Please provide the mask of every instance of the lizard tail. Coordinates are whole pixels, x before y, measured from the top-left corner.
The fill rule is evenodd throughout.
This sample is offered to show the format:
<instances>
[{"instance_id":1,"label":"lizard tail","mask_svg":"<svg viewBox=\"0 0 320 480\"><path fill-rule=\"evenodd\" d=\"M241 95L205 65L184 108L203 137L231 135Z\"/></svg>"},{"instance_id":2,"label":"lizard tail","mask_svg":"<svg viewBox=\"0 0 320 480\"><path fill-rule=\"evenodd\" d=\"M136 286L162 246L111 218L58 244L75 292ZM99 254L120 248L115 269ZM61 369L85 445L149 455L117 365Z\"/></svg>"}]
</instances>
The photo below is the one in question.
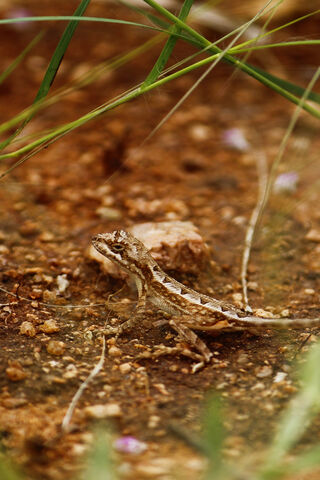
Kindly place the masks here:
<instances>
[{"instance_id":1,"label":"lizard tail","mask_svg":"<svg viewBox=\"0 0 320 480\"><path fill-rule=\"evenodd\" d=\"M320 318L316 318L312 319L308 318L293 319L287 318L266 318L251 316L243 317L235 322L239 325L247 326L253 325L257 327L267 327L280 329L283 328L303 328L315 326L320 326Z\"/></svg>"}]
</instances>

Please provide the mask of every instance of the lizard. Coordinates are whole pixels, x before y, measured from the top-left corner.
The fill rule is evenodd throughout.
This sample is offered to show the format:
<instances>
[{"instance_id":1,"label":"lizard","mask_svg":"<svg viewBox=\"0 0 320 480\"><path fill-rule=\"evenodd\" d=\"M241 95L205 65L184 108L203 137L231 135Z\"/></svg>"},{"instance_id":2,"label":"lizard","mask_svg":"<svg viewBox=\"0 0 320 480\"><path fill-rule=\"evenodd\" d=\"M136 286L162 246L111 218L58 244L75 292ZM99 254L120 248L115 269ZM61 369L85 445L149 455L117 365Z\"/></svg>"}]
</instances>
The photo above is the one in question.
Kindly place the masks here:
<instances>
[{"instance_id":1,"label":"lizard","mask_svg":"<svg viewBox=\"0 0 320 480\"><path fill-rule=\"evenodd\" d=\"M110 233L97 234L92 239L92 244L99 253L116 263L129 274L136 284L138 295L134 316L117 327L111 327L106 330L107 334L113 333L117 336L125 330L132 328L137 321L142 318L147 299L157 307L172 315L171 319L168 323L178 334L182 340L195 349L198 353L193 353L186 349L167 347L162 346L154 356L178 352L199 360L194 366L193 373L210 361L212 354L206 344L198 336L194 331L203 331L215 333L238 330L272 328L302 328L314 325L320 325L320 318L304 318L300 319L282 318L267 318L255 316L247 313L229 303L198 292L188 287L166 274L153 258L144 244L130 233L123 230L116 230Z\"/></svg>"}]
</instances>

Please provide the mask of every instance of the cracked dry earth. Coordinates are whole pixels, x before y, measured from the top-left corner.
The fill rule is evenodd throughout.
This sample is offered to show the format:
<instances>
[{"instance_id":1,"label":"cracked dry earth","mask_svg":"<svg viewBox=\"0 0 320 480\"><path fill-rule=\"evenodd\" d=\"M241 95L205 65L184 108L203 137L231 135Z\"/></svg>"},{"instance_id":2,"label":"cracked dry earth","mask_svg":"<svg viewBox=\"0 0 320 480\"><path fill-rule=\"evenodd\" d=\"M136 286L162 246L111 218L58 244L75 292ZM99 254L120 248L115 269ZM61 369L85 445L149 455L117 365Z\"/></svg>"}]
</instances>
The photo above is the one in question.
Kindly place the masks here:
<instances>
[{"instance_id":1,"label":"cracked dry earth","mask_svg":"<svg viewBox=\"0 0 320 480\"><path fill-rule=\"evenodd\" d=\"M117 339L108 338L104 366L82 395L71 420L71 432L61 433L61 422L75 392L101 357L103 325L129 315L137 295L121 280L108 275L86 254L93 234L136 225L143 222L192 221L209 247L210 262L190 273L179 270L179 266L168 273L197 290L233 303L239 298L241 256L248 222L257 197L257 157L263 153L269 162L274 159L294 109L286 101L240 73L231 78L231 70L222 64L144 146L138 146L196 79L196 75L183 78L165 88L129 104L69 134L31 158L1 181L0 192L1 286L0 299L1 336L0 417L2 448L18 463L29 478L60 480L72 478L84 464L85 454L92 444L92 425L106 421L114 438L133 436L146 447L139 454L114 453L123 478L174 479L177 472L186 479L199 479L207 462L189 441L201 438L204 399L211 393L219 393L224 401L224 423L228 432L224 453L237 464L263 450L272 436L279 415L298 387L292 362L301 363L311 343L318 337L319 328L273 332L269 330L257 337L247 332L214 336L200 335L213 353L213 362L195 375L191 374L192 361L182 357L162 357L157 360L136 360L137 352L162 343L174 347L177 338L167 326L152 326L164 315L150 307L142 324ZM249 270L251 306L294 316L319 317L320 228L318 183L320 141L316 121L302 114L288 147L280 172L298 172L299 182L292 192L273 193L254 243ZM74 92L35 117L28 127L28 134L71 120L116 95L142 80L157 54L153 49L123 68L109 72L92 85ZM84 70L124 51L113 39L121 33L130 49L148 39L147 33L114 26L80 26L54 85L55 89L71 81ZM1 87L1 122L6 121L32 102L46 65L63 29L62 24L51 24L44 40ZM266 58L263 68L278 68L289 77L292 70L298 83L307 83L302 63L310 68L315 64L311 49L291 55L277 51L277 57ZM37 31L35 24L27 30L1 29L1 59L9 64ZM71 14L65 4L46 2L27 2L34 15ZM248 148L238 152L222 141L225 130L237 127L247 139ZM90 6L88 15L128 18L127 9L97 3ZM315 422L304 437L304 446L319 440L319 421ZM311 34L317 29L311 19L303 28ZM112 311L105 305L111 293L114 304ZM302 25L297 25L291 35L302 35ZM187 55L180 44L176 55ZM83 51L90 51L90 59L83 59ZM12 163L3 163L2 172Z\"/></svg>"}]
</instances>

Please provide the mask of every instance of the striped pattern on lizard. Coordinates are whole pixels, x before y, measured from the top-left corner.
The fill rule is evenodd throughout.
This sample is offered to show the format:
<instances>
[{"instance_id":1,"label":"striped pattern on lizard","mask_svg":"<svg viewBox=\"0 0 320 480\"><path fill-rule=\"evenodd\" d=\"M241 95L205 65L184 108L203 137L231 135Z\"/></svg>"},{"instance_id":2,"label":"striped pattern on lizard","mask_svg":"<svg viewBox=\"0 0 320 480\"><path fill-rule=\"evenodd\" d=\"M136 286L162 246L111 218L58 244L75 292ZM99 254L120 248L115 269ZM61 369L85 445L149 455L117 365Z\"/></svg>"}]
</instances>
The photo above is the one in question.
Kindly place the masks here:
<instances>
[{"instance_id":1,"label":"striped pattern on lizard","mask_svg":"<svg viewBox=\"0 0 320 480\"><path fill-rule=\"evenodd\" d=\"M211 332L242 330L252 328L256 329L271 328L290 328L294 327L303 328L320 324L320 319L263 318L248 314L228 303L197 292L172 278L164 272L153 258L143 243L128 232L120 230L109 233L99 234L93 237L92 244L99 253L116 263L128 273L137 286L138 298L134 317L117 327L108 328L107 333L114 333L118 335L128 328L132 328L143 314L147 299L159 308L171 314L173 318L168 322L177 332L182 339L197 350L200 354L193 354L185 348L182 353L197 359L199 363L194 367L195 371L210 361L212 354L206 345L196 334L193 330L199 330ZM182 350L162 346L159 355Z\"/></svg>"}]
</instances>

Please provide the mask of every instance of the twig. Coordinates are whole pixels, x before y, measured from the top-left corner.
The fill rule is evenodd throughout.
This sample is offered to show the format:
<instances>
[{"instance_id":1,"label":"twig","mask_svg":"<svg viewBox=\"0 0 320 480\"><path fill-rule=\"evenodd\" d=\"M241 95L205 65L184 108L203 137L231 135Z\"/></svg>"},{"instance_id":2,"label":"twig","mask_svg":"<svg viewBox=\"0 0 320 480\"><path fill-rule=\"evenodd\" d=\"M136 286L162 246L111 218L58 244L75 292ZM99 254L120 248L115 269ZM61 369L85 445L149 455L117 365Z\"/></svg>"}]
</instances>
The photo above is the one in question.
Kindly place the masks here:
<instances>
[{"instance_id":1,"label":"twig","mask_svg":"<svg viewBox=\"0 0 320 480\"><path fill-rule=\"evenodd\" d=\"M320 76L320 67L318 67L294 111L284 136L279 147L278 153L271 167L269 175L266 175L266 183L263 189L262 188L263 195L259 196L257 205L252 215L247 232L245 243L245 248L243 256L241 276L243 288L243 296L246 309L251 310L248 305L246 277L248 260L249 260L250 248L246 246L248 237L252 239L257 225L257 221L262 215L269 198L272 186L280 163L282 159L290 137L297 122L303 107L311 90Z\"/></svg>"},{"instance_id":2,"label":"twig","mask_svg":"<svg viewBox=\"0 0 320 480\"><path fill-rule=\"evenodd\" d=\"M254 235L259 218L261 214L268 178L268 174L266 158L263 152L258 152L257 159L257 167L259 183L258 197L256 205L251 215L245 237L244 244L244 248L242 257L241 274L242 291L244 306L246 311L251 313L252 310L248 303L247 284L247 273Z\"/></svg>"},{"instance_id":3,"label":"twig","mask_svg":"<svg viewBox=\"0 0 320 480\"><path fill-rule=\"evenodd\" d=\"M71 419L75 408L83 392L87 387L94 377L98 375L103 366L105 355L105 345L106 347L105 337L103 337L102 349L100 358L98 362L94 367L84 382L80 386L74 396L63 419L62 424L62 429L64 432L68 432Z\"/></svg>"}]
</instances>

